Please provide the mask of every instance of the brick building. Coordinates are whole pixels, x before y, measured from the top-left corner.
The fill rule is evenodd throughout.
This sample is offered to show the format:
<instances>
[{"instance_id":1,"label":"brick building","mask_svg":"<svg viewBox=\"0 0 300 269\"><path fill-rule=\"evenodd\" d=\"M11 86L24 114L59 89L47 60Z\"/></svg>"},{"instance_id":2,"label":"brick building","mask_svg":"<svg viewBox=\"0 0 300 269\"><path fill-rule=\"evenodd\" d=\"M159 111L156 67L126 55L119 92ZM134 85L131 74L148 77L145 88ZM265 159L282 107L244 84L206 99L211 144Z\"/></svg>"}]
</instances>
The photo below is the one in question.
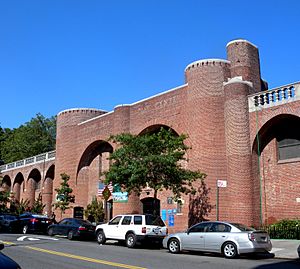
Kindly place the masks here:
<instances>
[{"instance_id":1,"label":"brick building","mask_svg":"<svg viewBox=\"0 0 300 269\"><path fill-rule=\"evenodd\" d=\"M299 129L300 103L300 83L295 83L271 90L267 90L267 83L261 79L258 48L247 40L235 40L227 43L227 59L206 59L191 63L185 69L185 83L178 87L129 105L118 105L110 112L94 109L68 109L59 113L57 119L57 136L54 179L52 189L58 187L60 174L66 172L71 178L71 182L76 198L75 206L85 207L97 193L101 173L109 168L108 156L116 146L108 142L109 135L125 132L140 134L157 130L161 127L172 128L177 134L186 133L189 137L186 142L192 148L188 152L189 162L185 165L191 170L198 169L207 174L206 182L210 189L210 202L214 205L219 204L212 211L208 218L235 221L252 225L263 223L270 223L283 218L300 218L300 181L296 179L300 171L300 133ZM184 197L182 206L175 205L170 192L164 191L158 194L159 203L157 208L166 219L172 230L182 230L188 226L189 197ZM125 203L113 202L112 197L109 201L110 214L138 212L149 212L153 206L153 192L148 188L140 196L130 195ZM4 172L13 187L17 172ZM221 183L226 183L226 187L217 188L217 180ZM66 214L73 215L71 210ZM24 185L28 178L24 177Z\"/></svg>"}]
</instances>

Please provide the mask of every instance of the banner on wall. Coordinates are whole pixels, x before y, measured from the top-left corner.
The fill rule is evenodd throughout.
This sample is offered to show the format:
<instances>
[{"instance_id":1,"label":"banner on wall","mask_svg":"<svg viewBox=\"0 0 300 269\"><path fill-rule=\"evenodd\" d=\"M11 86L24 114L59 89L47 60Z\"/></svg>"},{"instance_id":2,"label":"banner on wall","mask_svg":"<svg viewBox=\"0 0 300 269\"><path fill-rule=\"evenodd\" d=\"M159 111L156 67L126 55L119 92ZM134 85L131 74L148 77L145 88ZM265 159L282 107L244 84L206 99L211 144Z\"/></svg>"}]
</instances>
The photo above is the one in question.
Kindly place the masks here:
<instances>
[{"instance_id":1,"label":"banner on wall","mask_svg":"<svg viewBox=\"0 0 300 269\"><path fill-rule=\"evenodd\" d=\"M116 203L124 203L128 202L128 192L113 192L112 194L113 198L113 202Z\"/></svg>"}]
</instances>

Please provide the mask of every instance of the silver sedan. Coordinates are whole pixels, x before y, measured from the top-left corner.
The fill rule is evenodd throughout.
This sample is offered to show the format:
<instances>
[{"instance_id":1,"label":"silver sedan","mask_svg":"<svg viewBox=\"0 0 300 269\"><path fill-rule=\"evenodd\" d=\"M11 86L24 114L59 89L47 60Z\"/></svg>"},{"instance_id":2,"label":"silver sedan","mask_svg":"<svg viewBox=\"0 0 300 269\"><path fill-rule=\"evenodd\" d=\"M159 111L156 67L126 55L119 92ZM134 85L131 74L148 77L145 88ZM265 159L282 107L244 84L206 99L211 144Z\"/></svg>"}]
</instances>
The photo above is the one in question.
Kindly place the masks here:
<instances>
[{"instance_id":1,"label":"silver sedan","mask_svg":"<svg viewBox=\"0 0 300 269\"><path fill-rule=\"evenodd\" d=\"M197 251L221 253L227 258L233 258L242 253L254 253L271 251L272 245L268 233L263 231L259 231L241 224L215 221L208 221L199 223L189 228L187 231L178 233L171 234L164 238L163 243L163 247L168 249L172 253L178 253L183 250L190 250Z\"/></svg>"}]
</instances>

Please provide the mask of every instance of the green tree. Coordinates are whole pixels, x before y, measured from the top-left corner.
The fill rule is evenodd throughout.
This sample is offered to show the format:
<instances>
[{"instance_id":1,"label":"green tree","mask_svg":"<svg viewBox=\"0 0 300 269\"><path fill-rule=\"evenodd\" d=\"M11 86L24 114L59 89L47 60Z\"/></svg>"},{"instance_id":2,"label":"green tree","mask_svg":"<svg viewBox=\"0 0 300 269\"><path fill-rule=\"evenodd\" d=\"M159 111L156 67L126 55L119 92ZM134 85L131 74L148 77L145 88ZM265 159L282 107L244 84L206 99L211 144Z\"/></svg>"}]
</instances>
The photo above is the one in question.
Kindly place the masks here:
<instances>
[{"instance_id":1,"label":"green tree","mask_svg":"<svg viewBox=\"0 0 300 269\"><path fill-rule=\"evenodd\" d=\"M8 204L10 201L10 191L5 190L1 190L0 193L0 212L7 212L9 211Z\"/></svg>"},{"instance_id":2,"label":"green tree","mask_svg":"<svg viewBox=\"0 0 300 269\"><path fill-rule=\"evenodd\" d=\"M109 138L119 146L110 156L112 163L109 170L105 174L107 183L112 182L115 184L119 184L122 188L130 193L133 191L139 195L144 188L149 187L154 190L154 198L157 198L157 193L164 189L173 191L175 201L183 194L195 193L193 182L198 179L203 180L206 175L198 171L193 171L183 168L182 163L188 161L185 157L186 153L189 148L183 143L187 136L183 134L178 136L173 133L171 129L167 130L162 128L157 132L143 135L121 134Z\"/></svg>"},{"instance_id":3,"label":"green tree","mask_svg":"<svg viewBox=\"0 0 300 269\"><path fill-rule=\"evenodd\" d=\"M57 192L56 201L53 205L55 210L56 209L58 208L61 212L61 218L67 209L71 208L70 203L74 203L75 201L75 197L76 196L72 195L73 190L74 189L70 188L68 181L70 180L70 176L65 173L63 173L59 176L61 176L61 180L62 180L60 184L60 188L56 188L55 191Z\"/></svg>"},{"instance_id":4,"label":"green tree","mask_svg":"<svg viewBox=\"0 0 300 269\"><path fill-rule=\"evenodd\" d=\"M19 127L12 130L5 128L0 130L0 156L6 164L7 163L22 159L42 153L53 150L55 149L56 135L56 117L46 118L42 114L37 114L35 118L23 125Z\"/></svg>"},{"instance_id":5,"label":"green tree","mask_svg":"<svg viewBox=\"0 0 300 269\"><path fill-rule=\"evenodd\" d=\"M11 211L12 213L16 213L18 215L25 213L23 212L27 212L31 211L31 208L29 206L30 203L28 199L21 199L21 201L17 201L17 200L12 201L11 206Z\"/></svg>"},{"instance_id":6,"label":"green tree","mask_svg":"<svg viewBox=\"0 0 300 269\"><path fill-rule=\"evenodd\" d=\"M90 204L88 204L86 209L84 212L86 218L89 218L89 216L92 216L95 222L98 223L103 221L104 217L104 213L103 202L101 201L97 201L97 198L95 197L94 196Z\"/></svg>"},{"instance_id":7,"label":"green tree","mask_svg":"<svg viewBox=\"0 0 300 269\"><path fill-rule=\"evenodd\" d=\"M31 211L33 213L41 214L46 205L44 204L43 204L42 200L42 196L40 193L37 198L34 202L32 206Z\"/></svg>"}]
</instances>

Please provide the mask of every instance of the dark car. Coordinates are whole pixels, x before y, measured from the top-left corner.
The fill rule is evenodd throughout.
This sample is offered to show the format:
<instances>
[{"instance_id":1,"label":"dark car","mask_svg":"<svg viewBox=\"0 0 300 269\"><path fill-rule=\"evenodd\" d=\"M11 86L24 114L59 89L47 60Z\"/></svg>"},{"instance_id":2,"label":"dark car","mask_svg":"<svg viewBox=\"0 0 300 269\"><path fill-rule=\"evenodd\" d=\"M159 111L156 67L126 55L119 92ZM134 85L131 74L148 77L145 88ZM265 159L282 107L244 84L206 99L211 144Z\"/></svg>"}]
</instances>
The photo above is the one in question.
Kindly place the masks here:
<instances>
[{"instance_id":1,"label":"dark car","mask_svg":"<svg viewBox=\"0 0 300 269\"><path fill-rule=\"evenodd\" d=\"M50 224L52 223L50 219L47 216L29 213L24 213L19 216L19 227L21 230L23 234L30 233L47 233L47 229Z\"/></svg>"},{"instance_id":2,"label":"dark car","mask_svg":"<svg viewBox=\"0 0 300 269\"><path fill-rule=\"evenodd\" d=\"M7 269L21 269L21 268L17 263L7 256L3 254L0 251L0 268ZM4 247L3 241L2 243L0 240L0 249L1 251Z\"/></svg>"},{"instance_id":3,"label":"dark car","mask_svg":"<svg viewBox=\"0 0 300 269\"><path fill-rule=\"evenodd\" d=\"M67 236L68 239L71 240L75 238L93 238L95 235L95 226L91 223L89 221L75 218L66 218L57 223L58 224L53 224L48 227L48 235L52 236L55 235L62 235Z\"/></svg>"},{"instance_id":4,"label":"dark car","mask_svg":"<svg viewBox=\"0 0 300 269\"><path fill-rule=\"evenodd\" d=\"M18 223L19 225L18 217L17 215L6 213L1 213L0 216L0 231L3 232L14 232L18 230Z\"/></svg>"}]
</instances>

